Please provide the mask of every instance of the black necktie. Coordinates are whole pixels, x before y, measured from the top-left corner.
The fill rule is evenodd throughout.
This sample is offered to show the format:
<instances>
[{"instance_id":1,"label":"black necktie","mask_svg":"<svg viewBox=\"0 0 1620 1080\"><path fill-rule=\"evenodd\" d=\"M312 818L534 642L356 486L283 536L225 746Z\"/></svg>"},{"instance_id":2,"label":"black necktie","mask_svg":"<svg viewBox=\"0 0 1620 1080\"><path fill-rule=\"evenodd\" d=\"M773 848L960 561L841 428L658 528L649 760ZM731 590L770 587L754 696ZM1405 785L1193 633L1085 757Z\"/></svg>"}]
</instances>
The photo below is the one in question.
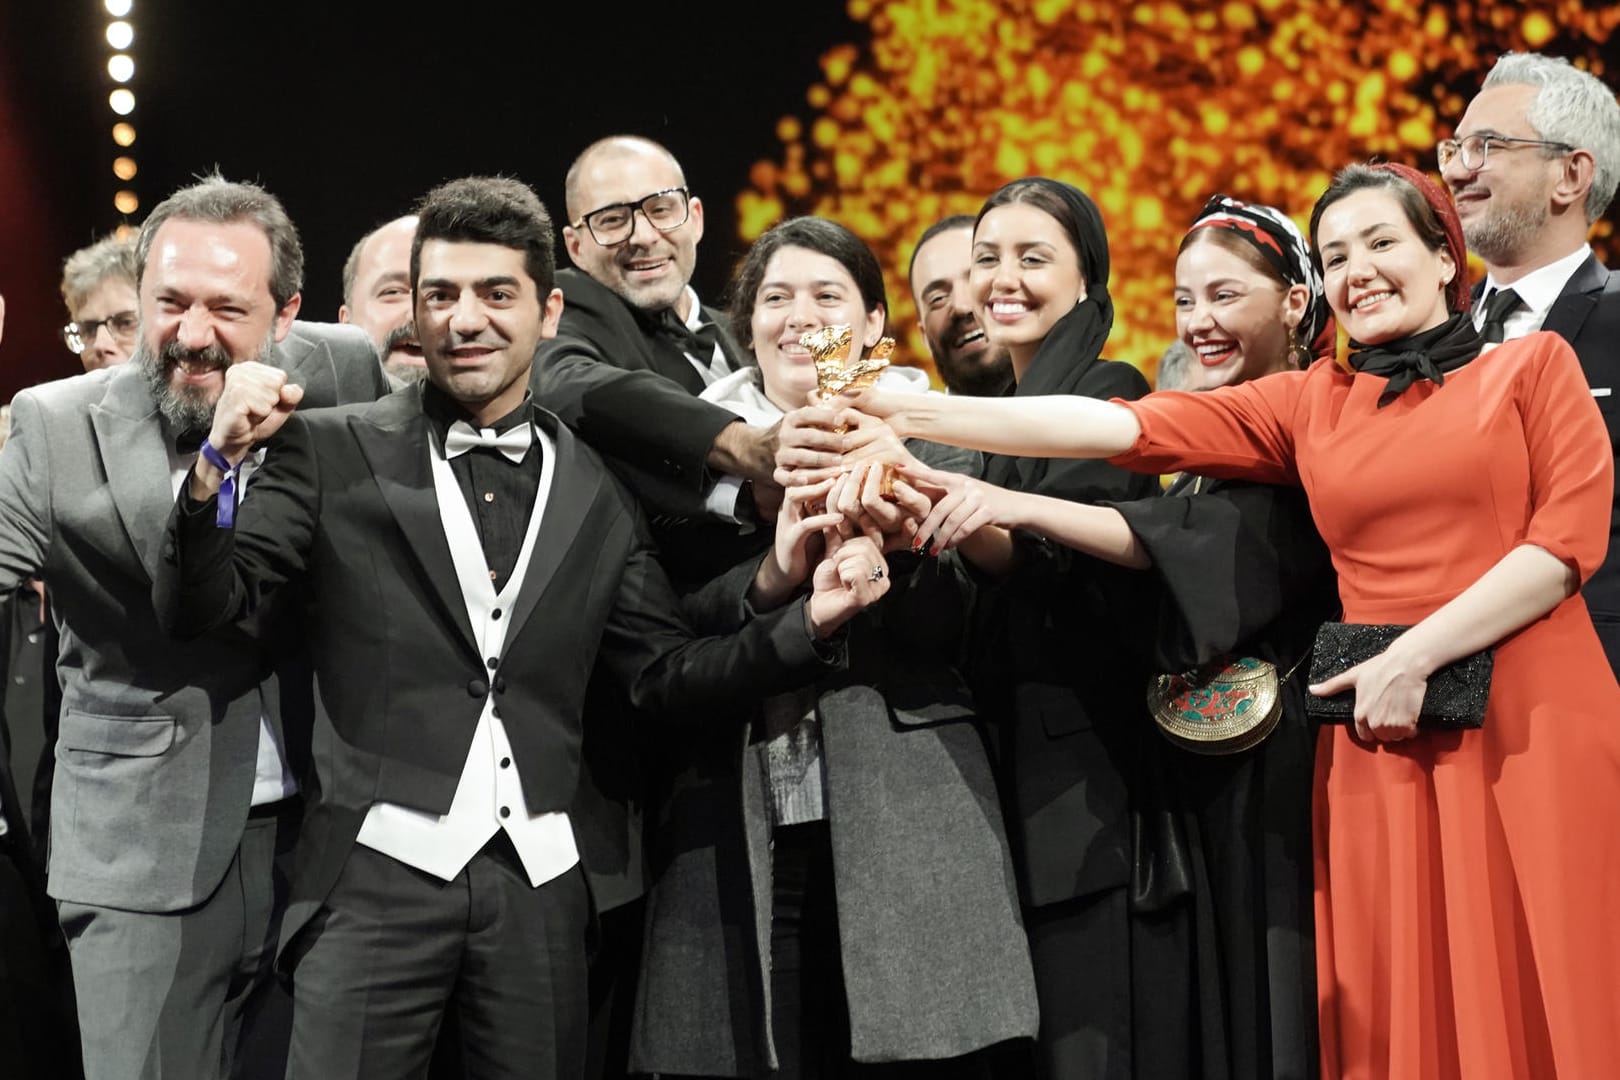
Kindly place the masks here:
<instances>
[{"instance_id":1,"label":"black necktie","mask_svg":"<svg viewBox=\"0 0 1620 1080\"><path fill-rule=\"evenodd\" d=\"M1502 343L1505 338L1505 324L1507 317L1521 306L1521 299L1515 290L1510 289L1496 289L1486 298L1484 306L1485 317L1480 329L1480 336L1483 343L1487 344Z\"/></svg>"},{"instance_id":2,"label":"black necktie","mask_svg":"<svg viewBox=\"0 0 1620 1080\"><path fill-rule=\"evenodd\" d=\"M703 323L694 331L686 325L673 308L666 308L660 313L658 327L660 334L671 340L687 354L695 359L705 368L712 367L718 336L718 328L714 322Z\"/></svg>"}]
</instances>

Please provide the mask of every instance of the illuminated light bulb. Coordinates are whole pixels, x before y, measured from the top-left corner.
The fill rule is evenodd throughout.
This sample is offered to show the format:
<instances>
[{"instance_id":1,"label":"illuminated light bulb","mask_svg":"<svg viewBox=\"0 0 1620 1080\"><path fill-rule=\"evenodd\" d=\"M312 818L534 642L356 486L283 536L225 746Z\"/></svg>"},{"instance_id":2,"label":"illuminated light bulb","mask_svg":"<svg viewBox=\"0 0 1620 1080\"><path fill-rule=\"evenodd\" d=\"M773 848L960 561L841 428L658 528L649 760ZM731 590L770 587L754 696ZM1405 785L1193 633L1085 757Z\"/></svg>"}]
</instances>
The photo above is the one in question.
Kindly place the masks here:
<instances>
[{"instance_id":1,"label":"illuminated light bulb","mask_svg":"<svg viewBox=\"0 0 1620 1080\"><path fill-rule=\"evenodd\" d=\"M109 45L115 49L122 50L129 48L133 41L134 35L133 27L127 22L119 20L109 23L106 32L106 39Z\"/></svg>"},{"instance_id":2,"label":"illuminated light bulb","mask_svg":"<svg viewBox=\"0 0 1620 1080\"><path fill-rule=\"evenodd\" d=\"M120 18L128 15L132 8L132 0L104 0L104 6L109 15Z\"/></svg>"},{"instance_id":3,"label":"illuminated light bulb","mask_svg":"<svg viewBox=\"0 0 1620 1080\"><path fill-rule=\"evenodd\" d=\"M112 110L119 115L127 116L135 109L135 98L133 92L124 88L114 89L109 95L108 102Z\"/></svg>"},{"instance_id":4,"label":"illuminated light bulb","mask_svg":"<svg viewBox=\"0 0 1620 1080\"><path fill-rule=\"evenodd\" d=\"M122 121L115 124L112 129L112 138L119 147L130 147L136 139L136 131L133 125Z\"/></svg>"},{"instance_id":5,"label":"illuminated light bulb","mask_svg":"<svg viewBox=\"0 0 1620 1080\"><path fill-rule=\"evenodd\" d=\"M114 197L115 208L123 215L129 215L135 213L139 208L139 201L134 192L127 190L120 190Z\"/></svg>"},{"instance_id":6,"label":"illuminated light bulb","mask_svg":"<svg viewBox=\"0 0 1620 1080\"><path fill-rule=\"evenodd\" d=\"M135 68L133 59L125 53L117 53L110 57L107 64L107 69L110 76L115 82L124 83L129 81L133 76Z\"/></svg>"},{"instance_id":7,"label":"illuminated light bulb","mask_svg":"<svg viewBox=\"0 0 1620 1080\"><path fill-rule=\"evenodd\" d=\"M114 160L112 168L114 173L119 179L127 182L137 174L137 164L133 158L126 156L120 156Z\"/></svg>"}]
</instances>

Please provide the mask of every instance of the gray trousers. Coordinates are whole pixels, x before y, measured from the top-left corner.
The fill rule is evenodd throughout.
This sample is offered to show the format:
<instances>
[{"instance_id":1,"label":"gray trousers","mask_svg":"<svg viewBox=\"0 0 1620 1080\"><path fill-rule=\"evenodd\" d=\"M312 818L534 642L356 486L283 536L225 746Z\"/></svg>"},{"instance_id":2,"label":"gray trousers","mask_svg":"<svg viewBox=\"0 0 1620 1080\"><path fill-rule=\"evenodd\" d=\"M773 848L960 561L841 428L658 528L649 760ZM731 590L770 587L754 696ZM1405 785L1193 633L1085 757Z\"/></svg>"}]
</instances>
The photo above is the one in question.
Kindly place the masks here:
<instances>
[{"instance_id":1,"label":"gray trousers","mask_svg":"<svg viewBox=\"0 0 1620 1080\"><path fill-rule=\"evenodd\" d=\"M286 889L286 861L297 831L296 805L289 801L280 812L250 817L235 857L216 891L197 907L169 913L135 912L63 901L57 907L71 959L87 1080L201 1080L239 1076L252 1064L237 1057L257 1009L271 988L272 965ZM271 1053L285 1053L283 1045L271 1045Z\"/></svg>"},{"instance_id":2,"label":"gray trousers","mask_svg":"<svg viewBox=\"0 0 1620 1080\"><path fill-rule=\"evenodd\" d=\"M591 906L580 866L536 888L530 885L511 843L501 832L449 883L363 846L355 844L325 904L288 945L285 959L293 978L293 1033L287 1075L292 1080L399 1080L425 1076L447 1010L456 1010L464 1074L471 1080L579 1080L584 1076L588 1025L586 942Z\"/></svg>"}]
</instances>

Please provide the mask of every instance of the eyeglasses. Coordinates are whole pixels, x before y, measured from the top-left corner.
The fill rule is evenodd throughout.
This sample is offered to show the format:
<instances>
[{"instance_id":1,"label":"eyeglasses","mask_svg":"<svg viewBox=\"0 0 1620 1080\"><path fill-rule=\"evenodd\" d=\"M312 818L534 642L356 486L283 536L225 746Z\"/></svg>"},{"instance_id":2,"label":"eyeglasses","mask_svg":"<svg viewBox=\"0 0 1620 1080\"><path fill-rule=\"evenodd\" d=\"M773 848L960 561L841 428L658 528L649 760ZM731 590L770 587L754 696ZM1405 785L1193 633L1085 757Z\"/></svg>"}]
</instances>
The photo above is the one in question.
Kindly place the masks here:
<instances>
[{"instance_id":1,"label":"eyeglasses","mask_svg":"<svg viewBox=\"0 0 1620 1080\"><path fill-rule=\"evenodd\" d=\"M1459 158L1463 167L1469 170L1479 170L1485 166L1490 150L1494 146L1506 151L1519 146L1537 146L1554 150L1561 154L1573 152L1577 148L1566 143L1547 140L1512 137L1490 134L1470 135L1462 140L1452 139L1441 140L1436 146L1439 165L1444 170L1454 158Z\"/></svg>"},{"instance_id":2,"label":"eyeglasses","mask_svg":"<svg viewBox=\"0 0 1620 1080\"><path fill-rule=\"evenodd\" d=\"M94 342L101 328L105 326L114 340L119 344L128 345L134 341L139 325L138 315L135 311L127 310L111 315L105 319L68 323L61 331L65 346L76 355L83 354Z\"/></svg>"},{"instance_id":3,"label":"eyeglasses","mask_svg":"<svg viewBox=\"0 0 1620 1080\"><path fill-rule=\"evenodd\" d=\"M612 246L626 242L634 232L634 214L639 211L653 228L661 232L669 232L686 223L690 213L690 198L688 188L676 187L655 192L637 201L610 204L586 214L571 225L576 231L584 226L599 245Z\"/></svg>"}]
</instances>

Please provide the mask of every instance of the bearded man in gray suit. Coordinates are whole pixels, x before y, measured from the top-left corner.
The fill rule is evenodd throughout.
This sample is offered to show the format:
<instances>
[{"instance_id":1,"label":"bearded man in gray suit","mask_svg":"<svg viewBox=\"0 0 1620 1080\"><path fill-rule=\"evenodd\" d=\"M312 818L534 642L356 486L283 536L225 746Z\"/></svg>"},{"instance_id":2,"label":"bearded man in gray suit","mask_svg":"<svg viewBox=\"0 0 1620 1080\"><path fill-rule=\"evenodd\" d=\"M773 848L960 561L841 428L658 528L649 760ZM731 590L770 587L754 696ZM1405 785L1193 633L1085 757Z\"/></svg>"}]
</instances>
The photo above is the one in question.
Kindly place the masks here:
<instances>
[{"instance_id":1,"label":"bearded man in gray suit","mask_svg":"<svg viewBox=\"0 0 1620 1080\"><path fill-rule=\"evenodd\" d=\"M322 405L373 399L388 389L375 351L361 330L296 324L304 264L297 233L279 202L260 188L212 176L165 199L145 222L138 241L140 338L131 364L26 390L14 400L12 437L0 455L0 589L9 590L33 574L47 582L62 635L57 670L64 691L53 794L49 884L70 948L88 1077L201 1077L231 1075L243 1017L268 979L279 918L278 850L287 851L297 822L297 729L310 704L306 663L279 643L273 616L182 648L163 637L149 596L167 516L232 364L253 359L287 368Z\"/></svg>"}]
</instances>

